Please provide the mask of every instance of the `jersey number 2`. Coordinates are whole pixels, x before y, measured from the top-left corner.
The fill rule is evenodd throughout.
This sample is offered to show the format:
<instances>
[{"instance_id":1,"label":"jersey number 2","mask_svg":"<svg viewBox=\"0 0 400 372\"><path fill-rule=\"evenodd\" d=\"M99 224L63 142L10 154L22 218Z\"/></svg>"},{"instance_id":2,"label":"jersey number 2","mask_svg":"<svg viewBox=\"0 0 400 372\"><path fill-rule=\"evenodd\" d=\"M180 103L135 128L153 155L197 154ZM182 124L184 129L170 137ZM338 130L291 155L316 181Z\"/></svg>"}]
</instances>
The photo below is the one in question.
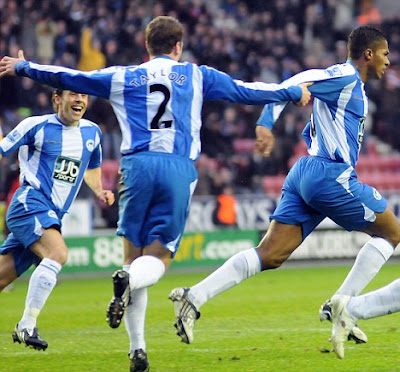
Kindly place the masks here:
<instances>
[{"instance_id":1,"label":"jersey number 2","mask_svg":"<svg viewBox=\"0 0 400 372\"><path fill-rule=\"evenodd\" d=\"M159 121L165 112L166 108L167 105L170 99L171 94L169 90L165 85L159 84L153 84L149 86L150 90L150 93L159 92L163 94L164 98L160 105L156 114L153 118L150 124L150 129L160 129L171 128L172 124L172 120Z\"/></svg>"}]
</instances>

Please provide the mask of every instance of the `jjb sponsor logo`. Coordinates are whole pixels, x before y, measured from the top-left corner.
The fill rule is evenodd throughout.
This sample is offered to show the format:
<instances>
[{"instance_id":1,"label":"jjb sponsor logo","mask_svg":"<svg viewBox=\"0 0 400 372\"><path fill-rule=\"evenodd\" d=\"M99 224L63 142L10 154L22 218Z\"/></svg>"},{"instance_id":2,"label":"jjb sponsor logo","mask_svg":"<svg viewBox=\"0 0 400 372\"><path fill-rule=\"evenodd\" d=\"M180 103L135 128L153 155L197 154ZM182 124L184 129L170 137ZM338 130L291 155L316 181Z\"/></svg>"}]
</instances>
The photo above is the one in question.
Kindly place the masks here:
<instances>
[{"instance_id":1,"label":"jjb sponsor logo","mask_svg":"<svg viewBox=\"0 0 400 372\"><path fill-rule=\"evenodd\" d=\"M62 156L58 156L55 165L53 173L53 178L73 185L75 184L78 177L81 165L81 161L74 159Z\"/></svg>"}]
</instances>

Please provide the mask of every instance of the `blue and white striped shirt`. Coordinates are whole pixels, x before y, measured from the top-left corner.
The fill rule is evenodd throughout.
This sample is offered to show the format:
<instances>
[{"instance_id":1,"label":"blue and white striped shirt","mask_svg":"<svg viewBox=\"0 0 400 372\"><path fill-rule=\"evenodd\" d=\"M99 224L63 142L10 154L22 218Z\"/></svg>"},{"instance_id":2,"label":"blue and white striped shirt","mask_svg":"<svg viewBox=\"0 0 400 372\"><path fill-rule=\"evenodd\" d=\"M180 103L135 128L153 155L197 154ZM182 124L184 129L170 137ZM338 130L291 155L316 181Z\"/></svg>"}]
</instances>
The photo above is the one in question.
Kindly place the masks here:
<instances>
[{"instance_id":1,"label":"blue and white striped shirt","mask_svg":"<svg viewBox=\"0 0 400 372\"><path fill-rule=\"evenodd\" d=\"M119 122L122 133L121 155L142 151L151 151L178 154L196 161L201 149L200 138L202 101L222 99L246 104L263 105L267 103L300 100L302 93L300 87L261 83L262 82L246 83L230 78L227 74L206 66L198 66L192 63L180 63L166 56L161 56L137 66L112 67L90 72L83 72L61 67L41 65L30 62L19 62L16 67L16 73L21 76L26 76L45 84L60 88L88 94L109 99Z\"/></svg>"},{"instance_id":2,"label":"blue and white striped shirt","mask_svg":"<svg viewBox=\"0 0 400 372\"><path fill-rule=\"evenodd\" d=\"M20 122L0 143L0 155L5 156L19 148L20 180L21 185L28 185L40 191L54 204L55 210L60 217L67 212L78 192L82 182L84 174L87 168L91 169L99 167L101 162L101 131L95 123L85 119L81 119L77 126L67 126L61 122L56 114L30 117Z\"/></svg>"},{"instance_id":3,"label":"blue and white striped shirt","mask_svg":"<svg viewBox=\"0 0 400 372\"><path fill-rule=\"evenodd\" d=\"M324 70L315 69L299 73L281 84L285 86L307 82L315 82L308 88L314 97L313 110L311 118L304 130L303 135L308 146L309 155L317 156L349 164L354 167L357 161L364 133L364 121L368 112L368 99L365 93L364 85L357 70L349 60L345 63L334 65ZM272 129L275 122L288 102L284 103L266 105L257 123Z\"/></svg>"}]
</instances>

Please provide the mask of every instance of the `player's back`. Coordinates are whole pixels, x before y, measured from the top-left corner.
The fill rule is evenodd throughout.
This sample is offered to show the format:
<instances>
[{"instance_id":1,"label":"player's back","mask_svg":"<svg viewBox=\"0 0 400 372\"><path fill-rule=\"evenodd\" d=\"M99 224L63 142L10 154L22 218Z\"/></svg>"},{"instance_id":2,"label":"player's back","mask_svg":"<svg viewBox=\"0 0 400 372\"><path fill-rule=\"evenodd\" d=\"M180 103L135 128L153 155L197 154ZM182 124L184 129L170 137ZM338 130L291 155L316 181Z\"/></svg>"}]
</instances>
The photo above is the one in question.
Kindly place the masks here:
<instances>
[{"instance_id":1,"label":"player's back","mask_svg":"<svg viewBox=\"0 0 400 372\"><path fill-rule=\"evenodd\" d=\"M174 153L194 160L198 155L200 147L201 110L203 102L203 86L201 70L196 65L189 63L180 63L168 57L157 57L140 65L124 69L114 75L111 91L110 100L119 121L123 135L121 150L122 154L147 151Z\"/></svg>"}]
</instances>

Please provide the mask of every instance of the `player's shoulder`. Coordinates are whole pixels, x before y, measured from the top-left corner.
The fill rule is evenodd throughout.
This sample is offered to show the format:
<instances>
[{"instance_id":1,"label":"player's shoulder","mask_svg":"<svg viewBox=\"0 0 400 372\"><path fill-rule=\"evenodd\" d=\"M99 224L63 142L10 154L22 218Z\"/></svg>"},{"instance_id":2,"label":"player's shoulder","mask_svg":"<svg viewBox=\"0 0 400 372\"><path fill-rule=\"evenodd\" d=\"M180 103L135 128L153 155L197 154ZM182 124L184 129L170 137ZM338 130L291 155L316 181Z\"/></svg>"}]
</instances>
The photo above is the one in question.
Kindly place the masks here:
<instances>
[{"instance_id":1,"label":"player's shoulder","mask_svg":"<svg viewBox=\"0 0 400 372\"><path fill-rule=\"evenodd\" d=\"M27 129L39 126L43 126L47 124L52 122L56 122L55 115L56 114L45 114L47 115L34 116L30 116L24 119L20 122L19 126L27 128Z\"/></svg>"},{"instance_id":2,"label":"player's shoulder","mask_svg":"<svg viewBox=\"0 0 400 372\"><path fill-rule=\"evenodd\" d=\"M325 69L324 72L331 77L350 76L355 76L357 75L357 71L353 65L349 62L344 62L346 63L335 64Z\"/></svg>"},{"instance_id":3,"label":"player's shoulder","mask_svg":"<svg viewBox=\"0 0 400 372\"><path fill-rule=\"evenodd\" d=\"M100 131L100 127L94 122L90 120L83 118L81 120L80 118L79 124L81 128L92 128L93 130Z\"/></svg>"}]
</instances>

